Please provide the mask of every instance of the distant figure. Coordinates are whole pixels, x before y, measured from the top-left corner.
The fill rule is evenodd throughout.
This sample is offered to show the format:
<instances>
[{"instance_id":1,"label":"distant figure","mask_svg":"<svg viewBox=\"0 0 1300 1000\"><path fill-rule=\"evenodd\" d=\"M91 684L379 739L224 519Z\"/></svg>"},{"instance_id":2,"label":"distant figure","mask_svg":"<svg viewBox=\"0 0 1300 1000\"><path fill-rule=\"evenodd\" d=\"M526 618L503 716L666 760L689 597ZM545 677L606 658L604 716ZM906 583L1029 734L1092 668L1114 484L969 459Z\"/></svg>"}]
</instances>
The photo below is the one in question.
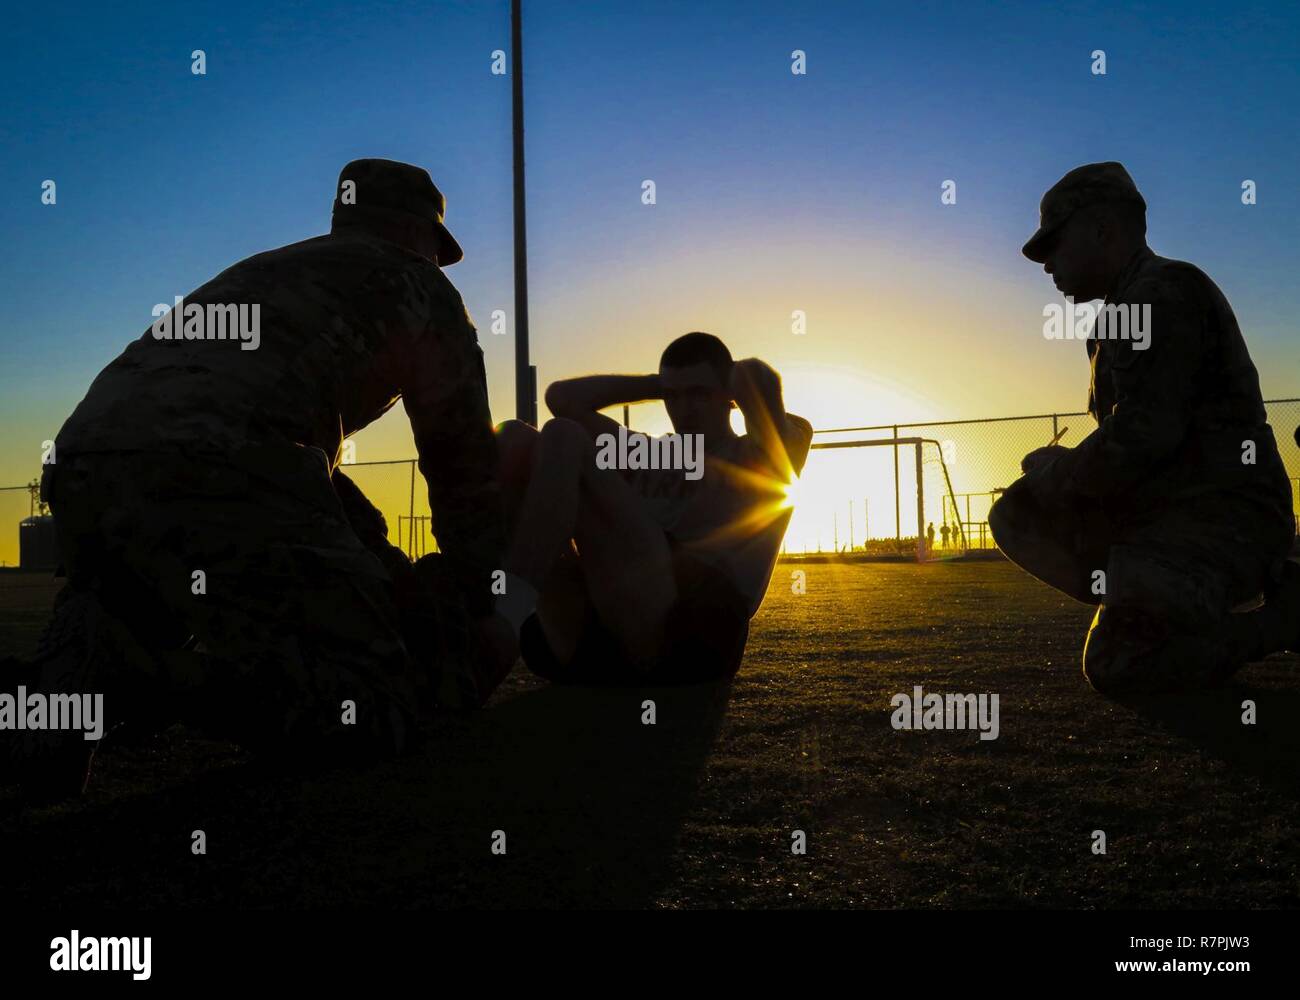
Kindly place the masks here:
<instances>
[{"instance_id":1,"label":"distant figure","mask_svg":"<svg viewBox=\"0 0 1300 1000\"><path fill-rule=\"evenodd\" d=\"M1080 303L1104 297L1106 306L1086 344L1092 370L1089 410L1099 426L1073 449L1053 445L1025 455L1022 475L993 506L988 521L1002 551L1039 579L1098 609L1085 645L1082 669L1095 689L1105 692L1165 690L1221 681L1243 665L1277 650L1300 648L1300 566L1286 561L1294 533L1289 484L1261 398L1258 377L1230 306L1213 281L1191 264L1159 257L1146 244L1145 202L1122 165L1113 162L1085 165L1068 172L1041 200L1041 226L1023 249L1025 257L1042 264L1060 291ZM1263 593L1267 603L1251 613L1229 613ZM1140 330L1143 306L1150 308L1148 329Z\"/></svg>"},{"instance_id":2,"label":"distant figure","mask_svg":"<svg viewBox=\"0 0 1300 1000\"><path fill-rule=\"evenodd\" d=\"M926 549L927 555L933 552L936 531L932 522L928 524L926 535Z\"/></svg>"},{"instance_id":3,"label":"distant figure","mask_svg":"<svg viewBox=\"0 0 1300 1000\"><path fill-rule=\"evenodd\" d=\"M790 514L785 488L804 466L813 432L807 421L785 411L778 373L757 359L736 361L719 338L695 331L673 341L663 353L657 375L590 375L552 383L545 399L555 417L540 430L513 421L501 426L502 459L517 471L506 477L508 502L518 515L507 565L509 617L528 614L521 635L521 652L531 671L553 680L604 683L672 683L731 677L740 665L751 619L763 600ZM663 400L675 434L701 442L698 468L688 476L680 465L611 469L608 448L625 431L600 409L647 400ZM733 401L744 416L746 433L738 436L729 425ZM672 441L633 434L648 446Z\"/></svg>"},{"instance_id":4,"label":"distant figure","mask_svg":"<svg viewBox=\"0 0 1300 1000\"><path fill-rule=\"evenodd\" d=\"M504 531L482 353L460 296L439 268L461 260L462 251L443 223L445 200L423 168L367 158L347 164L340 174L330 233L240 261L188 295L103 370L57 436L55 461L44 469L43 493L53 509L67 578L37 671L45 690L106 690L111 723L138 716L144 725L180 720L261 749L314 755L326 744L347 755L399 752L436 703L472 704L481 700L516 658L507 625L493 616L492 572L501 565ZM422 560L418 570L387 539L385 520L339 469L344 440L381 416L401 398L410 421L443 555ZM234 319L241 305L259 327L215 338L213 320ZM113 654L59 647L88 628ZM49 747L28 748L29 755L49 760Z\"/></svg>"},{"instance_id":5,"label":"distant figure","mask_svg":"<svg viewBox=\"0 0 1300 1000\"><path fill-rule=\"evenodd\" d=\"M949 546L950 529L946 522L941 524L940 532L942 549L947 550Z\"/></svg>"}]
</instances>

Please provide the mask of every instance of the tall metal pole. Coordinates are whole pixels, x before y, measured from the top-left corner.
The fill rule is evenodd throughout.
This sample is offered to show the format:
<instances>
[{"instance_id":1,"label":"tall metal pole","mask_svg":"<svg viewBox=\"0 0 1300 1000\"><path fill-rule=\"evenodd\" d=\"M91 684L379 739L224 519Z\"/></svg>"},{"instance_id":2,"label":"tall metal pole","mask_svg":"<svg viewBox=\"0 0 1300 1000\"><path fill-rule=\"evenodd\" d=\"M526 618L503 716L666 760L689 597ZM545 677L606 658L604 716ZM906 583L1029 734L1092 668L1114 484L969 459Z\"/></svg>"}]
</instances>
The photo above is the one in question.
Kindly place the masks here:
<instances>
[{"instance_id":1,"label":"tall metal pole","mask_svg":"<svg viewBox=\"0 0 1300 1000\"><path fill-rule=\"evenodd\" d=\"M531 366L529 348L525 198L521 0L511 0L513 177L516 368L516 417L535 426L538 422L535 373Z\"/></svg>"}]
</instances>

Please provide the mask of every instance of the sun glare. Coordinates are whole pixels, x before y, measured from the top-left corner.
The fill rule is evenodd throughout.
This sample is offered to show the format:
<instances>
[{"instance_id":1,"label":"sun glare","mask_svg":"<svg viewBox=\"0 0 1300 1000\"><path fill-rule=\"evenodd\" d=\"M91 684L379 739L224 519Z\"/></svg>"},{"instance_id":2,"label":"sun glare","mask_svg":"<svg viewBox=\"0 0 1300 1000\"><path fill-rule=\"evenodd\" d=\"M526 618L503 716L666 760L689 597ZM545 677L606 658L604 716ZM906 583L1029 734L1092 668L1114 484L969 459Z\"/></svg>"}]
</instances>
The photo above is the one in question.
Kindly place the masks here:
<instances>
[{"instance_id":1,"label":"sun glare","mask_svg":"<svg viewBox=\"0 0 1300 1000\"><path fill-rule=\"evenodd\" d=\"M862 545L867 537L891 537L901 529L904 534L915 531L914 501L895 510L893 451L886 447L814 450L800 476L783 486L781 508L793 511L785 538L787 551L828 551ZM913 392L861 370L814 365L794 365L782 371L787 409L805 417L818 429L889 424L930 416L935 410ZM889 438L890 429L816 437L815 441ZM902 455L900 474L905 494L911 495L915 487L911 453Z\"/></svg>"},{"instance_id":2,"label":"sun glare","mask_svg":"<svg viewBox=\"0 0 1300 1000\"><path fill-rule=\"evenodd\" d=\"M787 483L783 484L780 505L781 509L788 509L796 507L806 498L804 483L801 478L797 477Z\"/></svg>"}]
</instances>

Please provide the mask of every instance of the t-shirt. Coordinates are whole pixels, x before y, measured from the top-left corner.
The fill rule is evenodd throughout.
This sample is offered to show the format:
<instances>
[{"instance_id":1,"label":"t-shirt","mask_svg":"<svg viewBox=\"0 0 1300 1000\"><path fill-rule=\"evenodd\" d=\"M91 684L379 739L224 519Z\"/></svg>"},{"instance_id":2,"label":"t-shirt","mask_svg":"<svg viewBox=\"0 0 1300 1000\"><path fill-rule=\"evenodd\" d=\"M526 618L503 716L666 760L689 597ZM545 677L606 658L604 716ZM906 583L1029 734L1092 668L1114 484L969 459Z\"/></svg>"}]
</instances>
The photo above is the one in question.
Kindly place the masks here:
<instances>
[{"instance_id":1,"label":"t-shirt","mask_svg":"<svg viewBox=\"0 0 1300 1000\"><path fill-rule=\"evenodd\" d=\"M707 447L702 478L689 480L683 470L658 469L630 470L625 475L654 520L674 543L687 547L702 560L721 569L748 603L751 618L762 604L792 510L786 501L786 484L756 441L750 435L735 435Z\"/></svg>"}]
</instances>

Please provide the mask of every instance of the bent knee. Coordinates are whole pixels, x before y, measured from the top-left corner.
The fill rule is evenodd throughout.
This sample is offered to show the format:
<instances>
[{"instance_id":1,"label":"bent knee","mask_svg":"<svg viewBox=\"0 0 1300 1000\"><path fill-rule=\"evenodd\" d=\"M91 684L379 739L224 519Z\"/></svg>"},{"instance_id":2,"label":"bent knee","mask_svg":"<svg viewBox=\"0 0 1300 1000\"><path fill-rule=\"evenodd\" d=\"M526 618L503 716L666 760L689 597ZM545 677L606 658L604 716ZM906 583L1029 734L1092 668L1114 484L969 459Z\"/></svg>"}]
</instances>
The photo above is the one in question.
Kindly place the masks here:
<instances>
[{"instance_id":1,"label":"bent knee","mask_svg":"<svg viewBox=\"0 0 1300 1000\"><path fill-rule=\"evenodd\" d=\"M531 450L534 446L539 434L538 429L524 421L517 419L509 419L500 423L495 427L495 431L498 447L503 451Z\"/></svg>"},{"instance_id":2,"label":"bent knee","mask_svg":"<svg viewBox=\"0 0 1300 1000\"><path fill-rule=\"evenodd\" d=\"M539 431L531 425L521 420L511 419L496 425L495 432L498 458L499 478L503 483L513 483L519 480L526 480L532 466L533 457L539 437Z\"/></svg>"},{"instance_id":3,"label":"bent knee","mask_svg":"<svg viewBox=\"0 0 1300 1000\"><path fill-rule=\"evenodd\" d=\"M1004 497L1000 497L990 507L987 517L987 521L991 533L995 541L1001 546L1008 531L1010 519L1007 510Z\"/></svg>"},{"instance_id":4,"label":"bent knee","mask_svg":"<svg viewBox=\"0 0 1300 1000\"><path fill-rule=\"evenodd\" d=\"M540 430L541 451L548 459L561 458L581 460L594 455L595 445L586 429L578 422L567 418L557 417L548 421Z\"/></svg>"},{"instance_id":5,"label":"bent knee","mask_svg":"<svg viewBox=\"0 0 1300 1000\"><path fill-rule=\"evenodd\" d=\"M990 530L995 540L1001 548L1014 547L1016 543L1037 536L1035 529L1035 511L1029 499L1013 486L1001 495L990 507L987 518Z\"/></svg>"}]
</instances>

